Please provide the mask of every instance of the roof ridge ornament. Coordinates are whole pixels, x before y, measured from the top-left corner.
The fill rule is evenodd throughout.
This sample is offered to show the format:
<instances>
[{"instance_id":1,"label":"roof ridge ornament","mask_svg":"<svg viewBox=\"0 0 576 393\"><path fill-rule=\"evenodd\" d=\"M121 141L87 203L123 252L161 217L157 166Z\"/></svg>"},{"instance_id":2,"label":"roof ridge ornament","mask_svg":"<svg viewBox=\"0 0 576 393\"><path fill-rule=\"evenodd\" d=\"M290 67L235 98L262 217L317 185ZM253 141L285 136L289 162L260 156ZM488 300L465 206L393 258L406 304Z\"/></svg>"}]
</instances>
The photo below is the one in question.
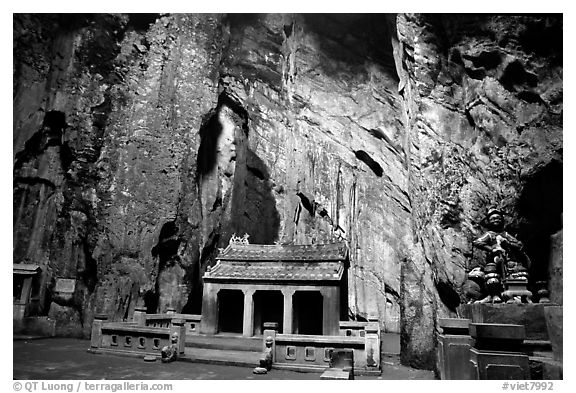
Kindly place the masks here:
<instances>
[{"instance_id":1,"label":"roof ridge ornament","mask_svg":"<svg viewBox=\"0 0 576 393\"><path fill-rule=\"evenodd\" d=\"M230 239L229 243L230 245L235 244L241 244L246 245L250 244L248 238L249 240L250 235L246 233L241 237L236 235L236 233L233 233Z\"/></svg>"}]
</instances>

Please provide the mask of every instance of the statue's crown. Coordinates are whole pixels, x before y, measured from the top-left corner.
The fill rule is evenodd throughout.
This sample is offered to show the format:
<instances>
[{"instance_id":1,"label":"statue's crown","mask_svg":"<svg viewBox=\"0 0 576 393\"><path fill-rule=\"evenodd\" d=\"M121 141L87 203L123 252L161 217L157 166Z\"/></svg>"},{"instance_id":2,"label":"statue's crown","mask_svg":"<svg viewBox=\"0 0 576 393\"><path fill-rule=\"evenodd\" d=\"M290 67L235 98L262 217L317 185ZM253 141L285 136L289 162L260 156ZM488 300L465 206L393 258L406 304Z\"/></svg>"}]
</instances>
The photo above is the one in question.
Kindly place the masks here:
<instances>
[{"instance_id":1,"label":"statue's crown","mask_svg":"<svg viewBox=\"0 0 576 393\"><path fill-rule=\"evenodd\" d=\"M489 217L496 214L503 215L502 211L495 207L490 207L492 208L489 208L487 213L487 217Z\"/></svg>"}]
</instances>

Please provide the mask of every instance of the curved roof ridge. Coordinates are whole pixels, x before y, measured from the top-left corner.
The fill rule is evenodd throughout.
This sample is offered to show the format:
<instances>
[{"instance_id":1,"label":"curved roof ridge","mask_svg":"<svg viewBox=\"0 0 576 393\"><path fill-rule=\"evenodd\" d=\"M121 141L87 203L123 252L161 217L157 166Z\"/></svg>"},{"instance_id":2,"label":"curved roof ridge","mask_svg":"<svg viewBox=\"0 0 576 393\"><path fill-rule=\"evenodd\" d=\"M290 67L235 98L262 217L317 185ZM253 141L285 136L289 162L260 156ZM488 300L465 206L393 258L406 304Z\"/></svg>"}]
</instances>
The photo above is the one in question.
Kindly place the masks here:
<instances>
[{"instance_id":1,"label":"curved roof ridge","mask_svg":"<svg viewBox=\"0 0 576 393\"><path fill-rule=\"evenodd\" d=\"M222 250L216 259L219 260L273 260L277 261L286 260L343 260L347 257L348 249L346 243L342 242L334 242L332 243L306 244L276 244L272 245L260 244L252 244L230 243L226 249Z\"/></svg>"}]
</instances>

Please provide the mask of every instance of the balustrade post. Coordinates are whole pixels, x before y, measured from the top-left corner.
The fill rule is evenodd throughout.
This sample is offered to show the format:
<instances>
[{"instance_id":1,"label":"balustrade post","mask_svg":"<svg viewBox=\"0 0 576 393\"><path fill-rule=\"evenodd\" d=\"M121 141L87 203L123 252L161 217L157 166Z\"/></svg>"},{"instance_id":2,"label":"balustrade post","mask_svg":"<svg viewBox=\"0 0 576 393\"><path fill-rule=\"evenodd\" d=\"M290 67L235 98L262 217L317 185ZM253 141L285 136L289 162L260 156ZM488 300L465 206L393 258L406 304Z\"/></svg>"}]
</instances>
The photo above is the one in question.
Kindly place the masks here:
<instances>
[{"instance_id":1,"label":"balustrade post","mask_svg":"<svg viewBox=\"0 0 576 393\"><path fill-rule=\"evenodd\" d=\"M133 322L138 326L146 326L146 316L147 308L144 306L138 306L137 308L136 306L133 315Z\"/></svg>"},{"instance_id":2,"label":"balustrade post","mask_svg":"<svg viewBox=\"0 0 576 393\"><path fill-rule=\"evenodd\" d=\"M178 333L178 354L179 356L184 354L185 348L186 335L185 322L182 318L172 318L170 325L170 338L174 333Z\"/></svg>"},{"instance_id":3,"label":"balustrade post","mask_svg":"<svg viewBox=\"0 0 576 393\"><path fill-rule=\"evenodd\" d=\"M91 348L97 348L101 347L102 339L102 325L109 317L105 314L96 314L93 321L92 325L91 336L91 345L90 343Z\"/></svg>"}]
</instances>

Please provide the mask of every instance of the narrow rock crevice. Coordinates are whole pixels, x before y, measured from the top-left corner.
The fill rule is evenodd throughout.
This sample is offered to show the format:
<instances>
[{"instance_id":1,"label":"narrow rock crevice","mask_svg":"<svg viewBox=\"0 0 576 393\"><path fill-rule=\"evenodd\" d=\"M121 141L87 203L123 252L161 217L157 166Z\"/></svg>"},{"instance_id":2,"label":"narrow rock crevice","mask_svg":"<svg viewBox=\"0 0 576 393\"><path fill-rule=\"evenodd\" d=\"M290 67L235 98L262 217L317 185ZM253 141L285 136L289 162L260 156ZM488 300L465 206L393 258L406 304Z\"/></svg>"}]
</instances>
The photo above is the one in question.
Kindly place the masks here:
<instances>
[{"instance_id":1,"label":"narrow rock crevice","mask_svg":"<svg viewBox=\"0 0 576 393\"><path fill-rule=\"evenodd\" d=\"M360 160L366 164L373 172L376 176L381 177L383 176L383 169L378 162L375 161L369 154L362 150L356 150L358 151L354 151L355 156Z\"/></svg>"}]
</instances>

